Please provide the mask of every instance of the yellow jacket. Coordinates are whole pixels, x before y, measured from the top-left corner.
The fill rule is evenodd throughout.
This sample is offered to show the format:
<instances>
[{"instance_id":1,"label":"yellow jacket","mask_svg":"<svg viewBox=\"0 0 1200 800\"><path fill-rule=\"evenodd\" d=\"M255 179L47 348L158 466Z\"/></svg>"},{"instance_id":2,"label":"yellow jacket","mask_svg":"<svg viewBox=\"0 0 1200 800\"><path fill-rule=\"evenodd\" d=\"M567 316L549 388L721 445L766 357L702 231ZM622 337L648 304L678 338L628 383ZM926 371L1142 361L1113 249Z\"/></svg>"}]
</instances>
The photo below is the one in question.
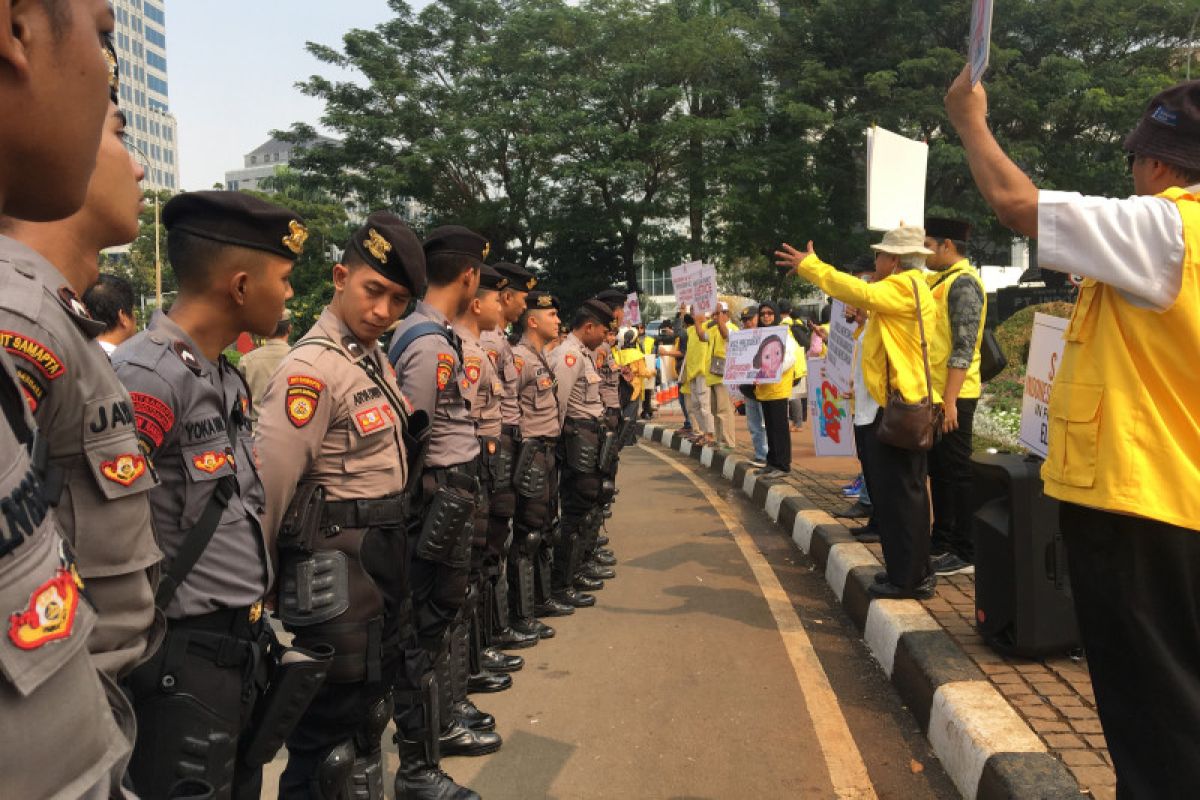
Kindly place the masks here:
<instances>
[{"instance_id":1,"label":"yellow jacket","mask_svg":"<svg viewBox=\"0 0 1200 800\"><path fill-rule=\"evenodd\" d=\"M638 347L620 349L615 352L615 359L619 366L629 368L631 374L628 380L632 388L634 398L640 398L645 386L645 379L654 377L654 372L646 365L645 354Z\"/></svg>"},{"instance_id":2,"label":"yellow jacket","mask_svg":"<svg viewBox=\"0 0 1200 800\"><path fill-rule=\"evenodd\" d=\"M944 390L948 377L948 362L952 348L952 332L948 305L950 289L955 282L965 277L979 284L984 300L975 341L973 358L958 396L962 399L978 399L981 395L981 346L987 314L987 296L977 272L966 259L962 259L943 272L932 272L925 275L938 310L938 321L935 330L927 330L930 347L930 357L934 388L940 393Z\"/></svg>"},{"instance_id":3,"label":"yellow jacket","mask_svg":"<svg viewBox=\"0 0 1200 800\"><path fill-rule=\"evenodd\" d=\"M726 355L727 340L721 336L716 321L709 321L706 327L709 344L709 354L705 369L706 375L706 381L709 386L721 384L724 380L723 374L717 375L712 372L713 359L724 359ZM727 330L731 333L739 329L731 322L727 322Z\"/></svg>"},{"instance_id":4,"label":"yellow jacket","mask_svg":"<svg viewBox=\"0 0 1200 800\"><path fill-rule=\"evenodd\" d=\"M916 270L897 272L880 281L869 283L841 272L810 254L797 267L797 273L837 299L873 313L863 345L863 365L866 388L880 406L886 405L889 385L899 391L907 402L918 402L930 394L928 390L916 310L917 304L914 289L919 297L927 342L933 337L937 318L935 302L922 275ZM941 396L934 385L932 402L941 403ZM890 377L885 373L890 361Z\"/></svg>"}]
</instances>

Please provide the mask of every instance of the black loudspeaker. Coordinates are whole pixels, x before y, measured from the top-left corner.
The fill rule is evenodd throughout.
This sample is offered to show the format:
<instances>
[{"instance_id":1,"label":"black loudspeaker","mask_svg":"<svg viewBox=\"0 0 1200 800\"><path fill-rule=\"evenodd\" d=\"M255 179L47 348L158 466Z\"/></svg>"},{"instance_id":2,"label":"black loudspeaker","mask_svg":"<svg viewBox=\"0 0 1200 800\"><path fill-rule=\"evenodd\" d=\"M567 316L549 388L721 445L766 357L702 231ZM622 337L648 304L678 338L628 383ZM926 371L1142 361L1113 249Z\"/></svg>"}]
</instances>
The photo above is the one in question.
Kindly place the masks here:
<instances>
[{"instance_id":1,"label":"black loudspeaker","mask_svg":"<svg viewBox=\"0 0 1200 800\"><path fill-rule=\"evenodd\" d=\"M973 456L973 533L975 544L975 596L977 629L986 642L1000 653L1032 657L1064 652L1080 645L1069 584L1065 552L1059 527L1058 502L1043 495L1040 475L1041 459L1029 456L981 453Z\"/></svg>"}]
</instances>

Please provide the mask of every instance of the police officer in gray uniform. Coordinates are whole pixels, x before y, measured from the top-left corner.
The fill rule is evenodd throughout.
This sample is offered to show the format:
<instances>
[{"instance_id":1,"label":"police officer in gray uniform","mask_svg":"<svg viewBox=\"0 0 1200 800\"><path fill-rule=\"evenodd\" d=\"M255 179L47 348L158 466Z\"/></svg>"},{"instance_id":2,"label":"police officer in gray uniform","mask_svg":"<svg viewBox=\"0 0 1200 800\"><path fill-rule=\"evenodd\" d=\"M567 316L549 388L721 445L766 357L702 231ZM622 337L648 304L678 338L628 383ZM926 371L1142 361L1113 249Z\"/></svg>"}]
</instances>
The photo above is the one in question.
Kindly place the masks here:
<instances>
[{"instance_id":1,"label":"police officer in gray uniform","mask_svg":"<svg viewBox=\"0 0 1200 800\"><path fill-rule=\"evenodd\" d=\"M512 349L514 366L518 373L517 392L521 408L521 442L514 470L514 483L517 495L516 514L513 521L513 543L509 554L508 574L514 630L549 638L544 631L555 632L536 617L540 610L555 616L574 614L573 606L558 603L551 596L551 560L557 509L557 467L556 452L561 426L554 374L547 360L545 348L556 335L559 325L557 300L547 292L533 291L526 296L526 310L520 321L521 339Z\"/></svg>"},{"instance_id":2,"label":"police officer in gray uniform","mask_svg":"<svg viewBox=\"0 0 1200 800\"><path fill-rule=\"evenodd\" d=\"M204 778L221 798L258 798L261 788L261 764L247 763L251 715L264 685L269 628L262 618L263 596L270 581L260 522L265 503L249 429L250 394L240 374L221 354L245 330L262 336L272 332L292 291L288 279L308 233L299 215L243 193L215 191L180 194L163 209L168 253L181 290L168 314L156 313L148 328L119 347L112 356L115 370L132 395L142 457L157 470L161 484L150 492L154 523L166 558L156 600L168 618L166 638L155 656L136 670L130 680L139 733L130 772L139 794L164 797L182 777Z\"/></svg>"},{"instance_id":3,"label":"police officer in gray uniform","mask_svg":"<svg viewBox=\"0 0 1200 800\"><path fill-rule=\"evenodd\" d=\"M562 432L559 444L561 520L559 536L555 547L552 586L554 600L576 607L587 607L595 604L595 596L577 591L580 566L583 562L585 536L599 527L599 509L597 505L601 490L600 451L607 433L603 419L604 407L600 397L600 376L595 368L594 352L615 320L608 305L591 298L583 303L573 320L570 333L548 359L556 379Z\"/></svg>"},{"instance_id":4,"label":"police officer in gray uniform","mask_svg":"<svg viewBox=\"0 0 1200 800\"><path fill-rule=\"evenodd\" d=\"M424 242L428 287L423 301L398 326L389 344L388 357L395 369L399 385L416 410L430 414L432 425L420 478L411 501L409 521L410 581L415 638L405 645L403 663L395 681L395 714L401 763L395 784L397 800L471 800L479 795L454 783L440 768L439 735L454 722L439 720L434 664L439 656L448 657L449 632L466 599L472 521L479 491L476 429L460 387L464 377L461 344L450 323L465 311L478 290L481 269L490 249L487 240L462 226L442 226L431 231ZM465 722L478 731L494 726L494 719L482 714Z\"/></svg>"},{"instance_id":5,"label":"police officer in gray uniform","mask_svg":"<svg viewBox=\"0 0 1200 800\"><path fill-rule=\"evenodd\" d=\"M5 456L0 472L0 605L8 620L0 639L0 769L5 797L109 797L112 778L119 780L130 746L114 723L100 676L87 653L87 641L96 626L96 614L81 593L81 584L53 512L48 508L46 444L39 434L7 352L0 351L0 452ZM0 19L0 107L23 110L0 121L0 212L17 218L44 220L61 219L79 210L92 169L108 97L104 90L107 68L96 44L98 34L113 27L112 14L103 3L69 3L59 10L66 20L52 18L46 4L4 4ZM25 256L26 248L0 236L0 272L11 271L10 256ZM20 69L10 69L18 53L31 50L50 54L47 58L21 61Z\"/></svg>"},{"instance_id":6,"label":"police officer in gray uniform","mask_svg":"<svg viewBox=\"0 0 1200 800\"><path fill-rule=\"evenodd\" d=\"M408 609L406 514L410 454L420 449L413 444L429 421L423 414L413 419L377 340L425 287L425 260L420 241L397 215L377 211L354 233L332 275L334 298L314 325L286 355L265 387L255 437L267 500L265 530L278 555L279 614L296 642L314 653L330 649L334 655L326 680L288 740L289 761L280 781L280 797L325 800L381 800L384 790L380 737L391 718L391 684L400 659L402 636L412 635Z\"/></svg>"}]
</instances>

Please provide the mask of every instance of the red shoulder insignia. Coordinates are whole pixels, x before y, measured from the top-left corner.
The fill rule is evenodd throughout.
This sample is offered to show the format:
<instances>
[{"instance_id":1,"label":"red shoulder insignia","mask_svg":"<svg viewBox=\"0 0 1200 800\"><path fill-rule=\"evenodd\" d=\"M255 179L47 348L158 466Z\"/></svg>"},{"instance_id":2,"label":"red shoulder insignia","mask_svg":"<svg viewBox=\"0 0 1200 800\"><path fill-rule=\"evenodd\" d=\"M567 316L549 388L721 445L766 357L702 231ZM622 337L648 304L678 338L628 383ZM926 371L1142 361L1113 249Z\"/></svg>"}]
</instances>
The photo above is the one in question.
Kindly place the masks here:
<instances>
[{"instance_id":1,"label":"red shoulder insignia","mask_svg":"<svg viewBox=\"0 0 1200 800\"><path fill-rule=\"evenodd\" d=\"M72 571L60 568L55 576L35 589L26 608L11 615L8 634L15 647L25 650L36 649L50 642L67 638L71 634L79 602L81 584Z\"/></svg>"},{"instance_id":2,"label":"red shoulder insignia","mask_svg":"<svg viewBox=\"0 0 1200 800\"><path fill-rule=\"evenodd\" d=\"M56 380L66 373L66 367L60 358L50 349L36 340L23 335L17 332L6 330L0 330L0 346L16 357L34 365L41 374L49 380Z\"/></svg>"},{"instance_id":3,"label":"red shoulder insignia","mask_svg":"<svg viewBox=\"0 0 1200 800\"><path fill-rule=\"evenodd\" d=\"M518 356L514 356L514 365L518 373L524 372L525 363L524 359Z\"/></svg>"},{"instance_id":4,"label":"red shoulder insignia","mask_svg":"<svg viewBox=\"0 0 1200 800\"><path fill-rule=\"evenodd\" d=\"M564 362L568 368L574 367L577 362L577 357L572 353L568 353L565 355Z\"/></svg>"},{"instance_id":5,"label":"red shoulder insignia","mask_svg":"<svg viewBox=\"0 0 1200 800\"><path fill-rule=\"evenodd\" d=\"M315 377L303 375L292 375L287 378L288 387L285 397L285 408L287 417L294 427L300 428L305 426L312 418L318 406L321 393L326 385Z\"/></svg>"},{"instance_id":6,"label":"red shoulder insignia","mask_svg":"<svg viewBox=\"0 0 1200 800\"><path fill-rule=\"evenodd\" d=\"M371 433L385 426L386 422L383 414L378 407L372 407L355 413L355 418L360 431L364 435Z\"/></svg>"},{"instance_id":7,"label":"red shoulder insignia","mask_svg":"<svg viewBox=\"0 0 1200 800\"><path fill-rule=\"evenodd\" d=\"M481 359L476 356L467 356L464 360L464 371L470 383L478 383L481 372Z\"/></svg>"},{"instance_id":8,"label":"red shoulder insignia","mask_svg":"<svg viewBox=\"0 0 1200 800\"><path fill-rule=\"evenodd\" d=\"M105 478L126 487L131 485L146 472L146 460L144 456L135 454L122 454L110 461L101 462L100 469Z\"/></svg>"},{"instance_id":9,"label":"red shoulder insignia","mask_svg":"<svg viewBox=\"0 0 1200 800\"><path fill-rule=\"evenodd\" d=\"M213 474L228 462L228 457L226 453L221 451L207 451L193 457L192 462L197 469L209 474Z\"/></svg>"},{"instance_id":10,"label":"red shoulder insignia","mask_svg":"<svg viewBox=\"0 0 1200 800\"><path fill-rule=\"evenodd\" d=\"M445 389L449 383L453 372L454 356L449 353L438 353L437 358L437 370L436 374L437 388L440 392Z\"/></svg>"},{"instance_id":11,"label":"red shoulder insignia","mask_svg":"<svg viewBox=\"0 0 1200 800\"><path fill-rule=\"evenodd\" d=\"M596 353L595 363L597 369L603 369L605 364L605 354L602 350Z\"/></svg>"},{"instance_id":12,"label":"red shoulder insignia","mask_svg":"<svg viewBox=\"0 0 1200 800\"><path fill-rule=\"evenodd\" d=\"M170 407L164 402L158 398L148 394L137 392L131 392L130 396L133 404L138 434L144 440L152 444L154 448L161 446L167 433L173 428L175 417Z\"/></svg>"}]
</instances>

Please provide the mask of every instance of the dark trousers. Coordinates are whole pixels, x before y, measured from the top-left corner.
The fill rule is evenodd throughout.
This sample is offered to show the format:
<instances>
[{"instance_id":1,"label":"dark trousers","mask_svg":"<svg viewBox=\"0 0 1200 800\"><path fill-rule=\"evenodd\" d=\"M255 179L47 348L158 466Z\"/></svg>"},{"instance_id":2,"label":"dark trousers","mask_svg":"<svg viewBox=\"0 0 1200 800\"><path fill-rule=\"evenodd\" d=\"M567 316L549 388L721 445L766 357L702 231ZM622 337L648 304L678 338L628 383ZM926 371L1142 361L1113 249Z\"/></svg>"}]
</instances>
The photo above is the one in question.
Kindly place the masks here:
<instances>
[{"instance_id":1,"label":"dark trousers","mask_svg":"<svg viewBox=\"0 0 1200 800\"><path fill-rule=\"evenodd\" d=\"M857 457L860 462L860 466L868 498L872 498L870 507L871 515L866 526L876 530L876 507L874 503L874 488L871 482L867 465L868 457L865 439L871 433L867 430L870 426L854 425L854 438Z\"/></svg>"},{"instance_id":2,"label":"dark trousers","mask_svg":"<svg viewBox=\"0 0 1200 800\"><path fill-rule=\"evenodd\" d=\"M971 498L973 477L971 464L973 420L978 400L959 399L956 404L959 426L957 430L943 435L928 454L929 482L933 508L932 553L951 553L968 562L974 562L974 544L972 535Z\"/></svg>"},{"instance_id":3,"label":"dark trousers","mask_svg":"<svg viewBox=\"0 0 1200 800\"><path fill-rule=\"evenodd\" d=\"M642 395L642 414L648 416L652 414L652 401L653 389L644 389Z\"/></svg>"},{"instance_id":4,"label":"dark trousers","mask_svg":"<svg viewBox=\"0 0 1200 800\"><path fill-rule=\"evenodd\" d=\"M767 455L766 462L769 467L786 472L790 472L791 454L791 435L788 416L789 406L789 399L761 400L767 443Z\"/></svg>"},{"instance_id":5,"label":"dark trousers","mask_svg":"<svg viewBox=\"0 0 1200 800\"><path fill-rule=\"evenodd\" d=\"M874 508L876 527L880 536L889 580L892 584L911 591L929 575L930 535L929 499L926 485L927 467L926 453L899 449L879 441L877 431L882 410L868 426L856 426L856 434L861 434L866 460L864 467Z\"/></svg>"},{"instance_id":6,"label":"dark trousers","mask_svg":"<svg viewBox=\"0 0 1200 800\"><path fill-rule=\"evenodd\" d=\"M1059 515L1066 546L1076 615L1087 657L1099 715L1116 772L1118 798L1193 798L1200 786L1200 599L1200 532L1156 521L1063 503Z\"/></svg>"}]
</instances>

